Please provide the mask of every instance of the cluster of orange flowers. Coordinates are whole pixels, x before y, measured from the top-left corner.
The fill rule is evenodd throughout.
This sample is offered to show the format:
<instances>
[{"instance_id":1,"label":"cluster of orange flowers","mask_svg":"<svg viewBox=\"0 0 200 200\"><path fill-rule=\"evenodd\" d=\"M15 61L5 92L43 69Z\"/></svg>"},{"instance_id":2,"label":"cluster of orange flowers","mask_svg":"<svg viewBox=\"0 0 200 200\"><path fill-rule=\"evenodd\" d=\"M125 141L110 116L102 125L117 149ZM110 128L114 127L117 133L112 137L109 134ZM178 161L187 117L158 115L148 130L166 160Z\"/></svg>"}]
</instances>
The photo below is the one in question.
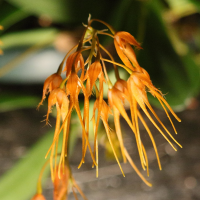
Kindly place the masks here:
<instances>
[{"instance_id":1,"label":"cluster of orange flowers","mask_svg":"<svg viewBox=\"0 0 200 200\"><path fill-rule=\"evenodd\" d=\"M142 116L139 110L142 110L157 129L176 151L176 148L161 129L152 117L152 114L172 140L181 147L181 146L173 137L159 118L148 101L147 92L157 98L167 115L176 133L176 130L167 111L168 109L179 122L181 121L173 111L164 98L162 92L153 85L147 71L140 66L137 60L135 52L131 46L141 49L142 47L130 33L126 32L117 32L108 24L100 20L89 18L88 23L85 27L85 30L78 44L72 48L64 58L57 71L45 80L42 99L37 108L42 104L48 93L48 110L46 118L47 125L52 106L56 105L57 113L55 132L52 144L47 153L46 158L50 153L50 163L52 179L56 190L58 181L60 186L56 193L59 195L54 195L55 200L65 199L66 194L68 190L68 181L72 180L73 186L78 187L72 177L67 159L68 151L68 140L70 132L70 124L72 111L75 109L82 128L82 158L78 167L80 167L85 161L85 155L88 148L94 165L96 168L98 177L98 142L97 137L100 120L102 120L112 150L123 175L124 173L116 153L111 136L111 130L108 123L108 116L113 114L116 134L119 142L124 163L128 161L144 182L149 186L152 186L141 174L133 162L124 145L120 124L120 115L124 118L133 132L135 137L142 168L148 172L148 160L145 148L141 139L139 127L139 120L143 124L152 142L157 158L160 170L161 166L155 142L152 134ZM114 39L114 43L117 53L124 64L116 63L111 55L99 42L98 35L105 35ZM112 63L115 72L116 80L114 84L110 82L106 67L107 62ZM93 123L94 145L94 149L92 149L88 139L89 135L89 125L91 118ZM95 21L104 24L109 29L110 33L105 30L96 30L90 25ZM122 67L131 75L127 80L121 79L117 67ZM90 97L95 94L96 98L93 108L93 116L89 116ZM81 92L84 96L84 110L81 114L78 97ZM61 131L63 131L62 151L58 155L58 142ZM108 104L103 98L104 83L108 85ZM130 118L124 107L124 101L129 102L131 114ZM44 199L39 188L38 193L33 199L41 200ZM106 53L110 59L106 59L102 57L102 52ZM62 71L66 73L66 77L64 80L61 76ZM83 53L88 52L88 57L84 60ZM59 163L56 162L59 156Z\"/></svg>"}]
</instances>

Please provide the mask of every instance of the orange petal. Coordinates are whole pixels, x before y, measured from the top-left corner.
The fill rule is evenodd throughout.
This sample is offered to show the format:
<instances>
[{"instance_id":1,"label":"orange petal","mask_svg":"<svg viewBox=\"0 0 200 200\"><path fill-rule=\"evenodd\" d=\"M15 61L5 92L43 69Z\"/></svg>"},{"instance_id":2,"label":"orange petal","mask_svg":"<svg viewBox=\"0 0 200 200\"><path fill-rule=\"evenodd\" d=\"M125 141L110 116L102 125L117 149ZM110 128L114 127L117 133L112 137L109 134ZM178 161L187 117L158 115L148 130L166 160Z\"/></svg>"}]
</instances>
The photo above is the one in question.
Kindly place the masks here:
<instances>
[{"instance_id":1,"label":"orange petal","mask_svg":"<svg viewBox=\"0 0 200 200\"><path fill-rule=\"evenodd\" d=\"M123 49L121 49L117 41L115 40L114 39L114 43L117 53L121 59L124 64L130 69L133 71L135 71L135 70L132 65L128 58L127 57L123 52Z\"/></svg>"},{"instance_id":2,"label":"orange petal","mask_svg":"<svg viewBox=\"0 0 200 200\"><path fill-rule=\"evenodd\" d=\"M140 49L142 49L142 46L141 48L140 43L138 43L136 39L129 33L128 32L121 31L119 32L118 32L115 34L115 38L117 36L122 39L129 43L130 44L135 46Z\"/></svg>"},{"instance_id":3,"label":"orange petal","mask_svg":"<svg viewBox=\"0 0 200 200\"><path fill-rule=\"evenodd\" d=\"M46 94L59 87L62 82L62 78L59 74L55 73L56 74L53 74L46 79L44 83L43 90L43 92L42 99L37 108L39 108L40 104L41 106L43 102L46 97Z\"/></svg>"},{"instance_id":4,"label":"orange petal","mask_svg":"<svg viewBox=\"0 0 200 200\"><path fill-rule=\"evenodd\" d=\"M46 200L46 198L41 194L36 194L36 196L35 194L31 200Z\"/></svg>"}]
</instances>

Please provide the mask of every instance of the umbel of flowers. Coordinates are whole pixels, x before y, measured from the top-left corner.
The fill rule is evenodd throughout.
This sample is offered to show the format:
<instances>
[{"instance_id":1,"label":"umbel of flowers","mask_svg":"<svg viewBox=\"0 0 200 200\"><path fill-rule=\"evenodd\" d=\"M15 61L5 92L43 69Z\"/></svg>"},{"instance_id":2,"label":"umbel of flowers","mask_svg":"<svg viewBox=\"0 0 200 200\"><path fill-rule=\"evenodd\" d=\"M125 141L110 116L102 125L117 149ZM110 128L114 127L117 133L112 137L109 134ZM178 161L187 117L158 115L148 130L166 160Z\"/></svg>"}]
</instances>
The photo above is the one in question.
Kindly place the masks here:
<instances>
[{"instance_id":1,"label":"umbel of flowers","mask_svg":"<svg viewBox=\"0 0 200 200\"><path fill-rule=\"evenodd\" d=\"M78 189L84 199L86 199L72 177L68 161L67 161L69 141L71 116L73 110L75 110L79 119L82 130L82 158L78 167L79 169L85 161L86 150L89 150L93 164L96 168L97 175L98 177L98 130L100 119L103 123L106 134L112 150L123 176L125 176L116 152L114 146L111 135L114 130L109 129L108 116L113 114L115 129L115 133L119 143L124 164L128 161L136 172L148 186L152 186L142 175L135 165L124 145L120 124L120 115L124 118L132 131L135 139L142 168L147 171L147 175L149 175L148 164L148 160L145 147L141 138L139 124L140 120L148 134L154 148L160 170L161 166L156 145L152 134L141 114L142 110L151 122L169 143L176 152L176 149L171 140L179 146L182 147L174 138L156 114L149 102L147 92L148 92L159 101L171 123L175 133L177 133L169 114L168 109L179 122L181 121L173 111L163 96L162 92L154 86L147 71L139 65L133 46L139 49L143 49L140 45L130 33L122 31L117 32L107 23L97 19L90 19L89 16L88 22L79 43L70 50L64 58L56 72L48 77L44 83L42 99L38 106L40 107L48 94L48 109L46 119L46 124L48 124L49 115L54 104L57 110L56 126L53 141L46 155L46 157L50 154L49 162L50 160L51 175L54 186L54 200L66 200L69 187ZM104 35L113 39L116 51L123 64L117 63L107 49L100 44L99 39L99 35ZM106 63L112 63L116 79L115 83L111 82L107 72ZM119 66L123 68L130 74L128 80L122 80L118 71ZM32 200L41 200L45 199L41 191L40 177L39 179L37 193ZM92 23L96 22L104 24L109 30L97 30L92 27ZM89 116L90 98L93 94L96 98L93 108L93 115ZM81 92L84 96L84 109L82 114L79 105L79 96ZM108 104L103 98L104 83L108 85ZM58 142L61 131L63 131L62 148L61 152L58 152ZM131 117L128 116L124 106L125 100L130 104ZM88 138L90 134L94 134L93 149ZM89 123L93 123L93 132L89 132ZM105 59L102 55L102 53L106 54L109 59ZM61 73L65 73L65 79L61 78ZM84 58L82 53L86 54L85 51L89 57ZM73 191L75 198L77 198L74 189Z\"/></svg>"}]
</instances>

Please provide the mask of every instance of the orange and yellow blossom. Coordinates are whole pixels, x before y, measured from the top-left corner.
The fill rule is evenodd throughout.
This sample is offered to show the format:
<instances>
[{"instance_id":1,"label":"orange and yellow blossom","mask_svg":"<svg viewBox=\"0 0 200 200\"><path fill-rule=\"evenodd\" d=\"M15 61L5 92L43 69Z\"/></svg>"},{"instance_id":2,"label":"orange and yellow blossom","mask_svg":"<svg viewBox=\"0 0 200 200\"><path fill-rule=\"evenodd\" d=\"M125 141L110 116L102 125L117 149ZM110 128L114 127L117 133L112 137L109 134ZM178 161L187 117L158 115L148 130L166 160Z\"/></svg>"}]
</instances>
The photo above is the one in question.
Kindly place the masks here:
<instances>
[{"instance_id":1,"label":"orange and yellow blossom","mask_svg":"<svg viewBox=\"0 0 200 200\"><path fill-rule=\"evenodd\" d=\"M142 67L141 70L143 72L133 72L129 78L127 82L128 84L128 90L130 94L131 98L131 107L136 108L137 104L138 104L150 120L163 136L170 144L175 150L177 150L176 149L155 122L149 113L146 107L147 106L157 120L164 129L173 140L181 147L181 146L173 137L161 121L149 103L146 90L148 89L151 94L158 99L165 111L176 133L176 131L171 119L165 106L169 109L174 116L179 122L181 121L173 111L169 105L163 97L162 93L152 84L149 74ZM134 120L137 126L138 117L138 113L137 109L133 110L131 110L135 113L131 115L134 116Z\"/></svg>"},{"instance_id":2,"label":"orange and yellow blossom","mask_svg":"<svg viewBox=\"0 0 200 200\"><path fill-rule=\"evenodd\" d=\"M54 138L54 141L56 142L53 142L51 152L50 159L50 163L51 169L52 179L54 179L53 162L54 154L55 156L55 167L54 167L56 170L57 158L57 151L58 139L59 139L57 135L59 134L60 128L61 118L63 122L68 112L69 102L66 92L65 93L64 89L58 88L51 92L48 98L48 108L46 120L48 124L48 120L49 114L51 112L52 106L56 105L57 112L56 123ZM67 124L66 122L63 132L63 141L60 163L59 167L63 161L63 165L64 164L65 156L67 153L65 150L65 146L66 146L68 142L68 137ZM55 153L54 151L55 149Z\"/></svg>"},{"instance_id":3,"label":"orange and yellow blossom","mask_svg":"<svg viewBox=\"0 0 200 200\"><path fill-rule=\"evenodd\" d=\"M118 164L123 175L124 176L125 176L119 161L116 153L110 136L110 132L111 130L108 123L108 118L109 114L112 114L112 112L110 108L104 100L102 102L101 110L98 110L98 112L100 112L101 119L104 125L107 135L108 139L114 154L116 160ZM93 113L93 121L95 118L95 113L96 109L99 109L99 99L96 99L95 104L94 102Z\"/></svg>"},{"instance_id":4,"label":"orange and yellow blossom","mask_svg":"<svg viewBox=\"0 0 200 200\"><path fill-rule=\"evenodd\" d=\"M61 169L61 173L58 168L56 169L55 178L53 182L54 188L53 197L54 195L54 200L66 200L67 198L67 196L69 184L70 173L68 168L66 167L68 166L63 166L65 167ZM60 174L62 175L59 175Z\"/></svg>"},{"instance_id":5,"label":"orange and yellow blossom","mask_svg":"<svg viewBox=\"0 0 200 200\"><path fill-rule=\"evenodd\" d=\"M138 121L138 117L142 123L147 131L150 137L154 147L158 161L160 169L161 167L157 150L153 137L147 125L143 119L138 109L138 105L140 106L150 120L163 136L170 144L176 151L176 149L174 146L165 135L155 122L149 113L146 107L147 106L157 120L164 129L168 134L174 141L176 143L181 147L182 147L173 137L161 121L151 106L148 100L147 94L147 90L155 97L156 97L161 104L167 115L172 125L176 134L176 130L166 108L167 107L174 116L179 122L181 121L176 115L171 108L167 102L163 97L162 93L152 84L150 77L146 70L141 67L138 62L134 51L130 45L136 46L137 48L141 49L140 45L135 39L132 35L126 32L116 32L114 38L114 42L116 50L119 56L125 65L124 68L129 68L128 72L131 74L127 82L127 86L124 82L119 82L115 85L123 92L130 104L131 115L132 119L132 123L138 139L140 139L140 135ZM139 154L144 155L140 158L145 158L145 150L142 144L139 150ZM146 164L145 159L143 159L142 163L143 169ZM126 95L125 93L126 90Z\"/></svg>"},{"instance_id":6,"label":"orange and yellow blossom","mask_svg":"<svg viewBox=\"0 0 200 200\"><path fill-rule=\"evenodd\" d=\"M125 161L124 147L123 144L121 131L120 124L120 118L119 120L120 114L121 114L128 124L132 130L134 132L138 149L139 154L141 161L141 163L144 169L147 164L145 157L145 150L143 145L141 141L140 135L136 132L136 130L128 116L123 105L123 102L125 97L123 93L115 87L111 88L113 89L109 89L108 94L108 98L109 104L113 110L114 114L114 118L115 128L120 142L120 146L122 151L122 154Z\"/></svg>"}]
</instances>

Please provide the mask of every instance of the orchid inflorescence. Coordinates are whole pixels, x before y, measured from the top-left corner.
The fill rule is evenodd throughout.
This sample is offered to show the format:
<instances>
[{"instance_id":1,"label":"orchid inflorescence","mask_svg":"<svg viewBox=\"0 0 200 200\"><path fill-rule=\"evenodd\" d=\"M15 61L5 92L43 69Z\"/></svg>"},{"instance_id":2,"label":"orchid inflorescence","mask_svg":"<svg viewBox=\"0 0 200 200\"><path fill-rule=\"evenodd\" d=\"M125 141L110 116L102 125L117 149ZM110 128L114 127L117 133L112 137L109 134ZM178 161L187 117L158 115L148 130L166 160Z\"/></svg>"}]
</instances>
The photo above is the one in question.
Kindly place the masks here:
<instances>
[{"instance_id":1,"label":"orchid inflorescence","mask_svg":"<svg viewBox=\"0 0 200 200\"><path fill-rule=\"evenodd\" d=\"M85 155L88 148L93 162L92 166L96 166L97 175L98 177L98 128L101 120L103 123L111 148L121 171L124 176L124 173L114 147L111 135L112 130L110 128L108 122L109 115L113 115L116 135L120 146L123 162L129 162L134 169L144 182L149 186L152 185L143 176L139 171L135 165L124 145L120 124L120 115L125 119L134 134L142 168L148 172L148 160L146 150L141 138L139 127L139 121L141 121L149 136L153 145L160 170L161 166L156 145L151 132L142 116L140 110L143 111L152 123L175 150L177 149L168 138L169 136L177 145L181 146L174 138L156 114L149 102L147 92L149 92L152 96L157 98L169 119L176 134L177 133L169 114L168 109L179 122L182 121L179 119L165 99L161 91L154 86L147 71L139 65L133 46L140 50L142 48L135 38L130 33L122 31L117 32L107 23L97 19L89 19L81 38L78 44L71 49L64 58L57 71L46 79L44 83L42 99L37 108L42 105L48 93L48 109L46 117L46 124L49 124L49 115L54 105L56 105L57 113L55 132L53 141L46 155L46 158L50 153L50 160L51 176L54 183L58 179L62 180L66 176L66 159L68 155L68 142L70 131L70 122L73 109L75 110L79 119L82 129L82 158L78 167L79 169L85 161ZM119 56L123 64L117 63L107 49L100 44L98 35L105 35L114 39L114 45ZM115 73L116 81L113 85L108 75L106 65L107 62L112 63ZM90 134L89 130L89 124L91 120L93 124L94 144L93 150L88 139ZM130 75L128 80L123 80L119 75L118 67L124 68ZM96 30L91 26L93 22L103 23L109 30ZM89 116L90 98L93 94L96 98L93 108L93 116ZM84 96L84 109L81 114L78 97L81 92ZM61 131L63 131L62 149L58 157L58 142ZM104 83L108 85L108 104L103 98ZM124 106L125 100L130 104L131 117L128 116ZM108 60L101 55L103 51L109 58ZM64 79L60 76L64 71L66 78ZM168 136L162 131L158 124L165 130ZM84 59L84 57L86 51L88 53L88 57ZM54 197L55 200L62 199ZM59 157L59 163L56 162ZM157 122L153 119L152 114Z\"/></svg>"}]
</instances>

